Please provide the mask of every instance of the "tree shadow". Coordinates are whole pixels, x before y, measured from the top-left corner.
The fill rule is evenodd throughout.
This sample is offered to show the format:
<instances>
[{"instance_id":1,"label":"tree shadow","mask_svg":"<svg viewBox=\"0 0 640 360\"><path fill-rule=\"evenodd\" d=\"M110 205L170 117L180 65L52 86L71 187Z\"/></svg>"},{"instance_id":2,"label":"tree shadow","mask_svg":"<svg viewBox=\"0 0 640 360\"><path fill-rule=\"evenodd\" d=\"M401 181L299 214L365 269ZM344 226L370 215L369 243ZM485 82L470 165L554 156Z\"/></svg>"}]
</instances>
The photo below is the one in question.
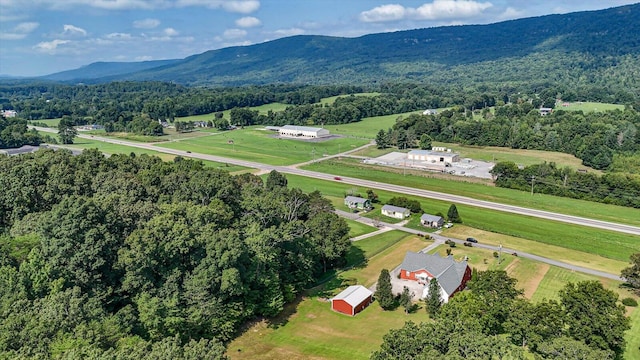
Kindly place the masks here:
<instances>
[{"instance_id":1,"label":"tree shadow","mask_svg":"<svg viewBox=\"0 0 640 360\"><path fill-rule=\"evenodd\" d=\"M289 322L290 317L294 315L297 311L297 308L304 298L304 295L299 295L291 302L286 304L281 312L275 317L266 319L267 327L271 329L277 329L285 325Z\"/></svg>"}]
</instances>

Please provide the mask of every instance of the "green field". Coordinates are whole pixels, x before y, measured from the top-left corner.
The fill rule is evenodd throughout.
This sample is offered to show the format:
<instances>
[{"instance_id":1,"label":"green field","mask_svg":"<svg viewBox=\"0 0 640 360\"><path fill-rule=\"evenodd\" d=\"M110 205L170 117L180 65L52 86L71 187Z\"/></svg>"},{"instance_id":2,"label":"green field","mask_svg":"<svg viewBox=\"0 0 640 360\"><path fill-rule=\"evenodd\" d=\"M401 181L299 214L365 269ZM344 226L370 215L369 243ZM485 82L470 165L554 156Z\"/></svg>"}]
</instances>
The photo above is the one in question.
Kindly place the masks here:
<instances>
[{"instance_id":1,"label":"green field","mask_svg":"<svg viewBox=\"0 0 640 360\"><path fill-rule=\"evenodd\" d=\"M607 258L626 262L631 254L640 251L640 243L637 236L628 235L610 231L591 228L513 214L456 204L460 215L467 226L496 233L503 234L569 249L577 250ZM350 186L339 182L319 180L291 175L286 175L290 186L298 187L305 191L311 191L318 190L335 204L341 204L345 193L354 189ZM419 200L425 212L433 214L439 212L446 213L451 203L403 195L411 199ZM382 203L399 194L375 190ZM594 209L599 206L610 207L610 205L593 203ZM622 208L619 211L626 211L639 210ZM550 258L554 258L555 254L544 254ZM362 188L356 192L365 193L366 189ZM459 184L451 184L452 187Z\"/></svg>"},{"instance_id":2,"label":"green field","mask_svg":"<svg viewBox=\"0 0 640 360\"><path fill-rule=\"evenodd\" d=\"M631 208L541 194L532 195L528 192L502 188L470 182L470 179L461 179L461 181L444 181L438 178L430 178L427 172L414 173L408 172L405 177L400 169L381 169L373 166L362 164L357 160L344 158L340 160L334 159L304 166L304 169L326 173L363 179L458 195L484 200L573 215L593 218L607 221L624 223L634 225L640 225L640 209ZM447 208L437 210L446 213ZM434 210L424 209L428 211Z\"/></svg>"},{"instance_id":3,"label":"green field","mask_svg":"<svg viewBox=\"0 0 640 360\"><path fill-rule=\"evenodd\" d=\"M48 127L53 128L57 128L61 118L56 118L54 119L46 119L29 121L29 123L30 125L36 123L44 124Z\"/></svg>"},{"instance_id":4,"label":"green field","mask_svg":"<svg viewBox=\"0 0 640 360\"><path fill-rule=\"evenodd\" d=\"M349 237L355 237L373 232L377 230L376 228L351 219L344 219L349 226L350 228Z\"/></svg>"},{"instance_id":5,"label":"green field","mask_svg":"<svg viewBox=\"0 0 640 360\"><path fill-rule=\"evenodd\" d=\"M554 109L557 110L574 111L593 112L615 110L624 110L625 106L623 105L605 103L591 102L567 102L568 106L563 106L563 103L556 103Z\"/></svg>"},{"instance_id":6,"label":"green field","mask_svg":"<svg viewBox=\"0 0 640 360\"><path fill-rule=\"evenodd\" d=\"M325 128L329 130L332 133L360 138L375 139L376 134L382 129L386 130L394 125L398 118L407 116L411 114L420 114L421 112L414 111L401 114L397 114L365 118L358 122L340 125L325 125Z\"/></svg>"},{"instance_id":7,"label":"green field","mask_svg":"<svg viewBox=\"0 0 640 360\"><path fill-rule=\"evenodd\" d=\"M301 140L274 138L272 132L255 128L246 128L226 132L206 137L187 139L177 142L158 144L158 146L174 149L252 161L273 165L289 165L319 158L323 156L346 151L364 145L368 141L349 138L339 138L316 142L310 142Z\"/></svg>"}]
</instances>

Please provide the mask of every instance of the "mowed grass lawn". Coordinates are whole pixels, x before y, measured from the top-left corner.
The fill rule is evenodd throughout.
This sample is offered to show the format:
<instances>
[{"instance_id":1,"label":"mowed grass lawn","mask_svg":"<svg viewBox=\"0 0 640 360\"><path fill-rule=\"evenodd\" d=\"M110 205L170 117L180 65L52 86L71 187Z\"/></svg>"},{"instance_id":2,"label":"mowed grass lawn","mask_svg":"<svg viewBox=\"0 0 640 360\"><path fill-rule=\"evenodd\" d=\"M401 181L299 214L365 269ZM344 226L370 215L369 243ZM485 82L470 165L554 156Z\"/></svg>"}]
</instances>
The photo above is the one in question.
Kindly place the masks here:
<instances>
[{"instance_id":1,"label":"mowed grass lawn","mask_svg":"<svg viewBox=\"0 0 640 360\"><path fill-rule=\"evenodd\" d=\"M614 110L624 110L624 105L612 104L608 103L588 102L565 102L569 105L563 107L562 103L557 103L554 108L554 110L576 111L591 112L598 112Z\"/></svg>"},{"instance_id":2,"label":"mowed grass lawn","mask_svg":"<svg viewBox=\"0 0 640 360\"><path fill-rule=\"evenodd\" d=\"M379 230L374 227L361 223L357 221L348 219L344 219L350 228L349 236L351 237L355 237L373 232Z\"/></svg>"},{"instance_id":3,"label":"mowed grass lawn","mask_svg":"<svg viewBox=\"0 0 640 360\"><path fill-rule=\"evenodd\" d=\"M406 316L401 308L395 311L382 311L378 304L374 303L354 318L332 311L327 294L323 292L323 296L312 295L303 298L297 303L290 305L283 316L273 321L262 321L248 328L236 339L229 344L227 354L232 359L368 359L371 353L379 348L384 335L391 329L402 327L407 319L415 322L428 321L428 316L424 310ZM369 286L376 282L380 272L384 268L391 269L401 263L407 250L417 251L426 246L427 242L417 237L397 232L391 232L380 235L394 246L387 246L375 237L362 240L355 243L366 254L375 254L368 258L366 267L359 268L340 273L338 277ZM342 290L343 286L328 291L332 296Z\"/></svg>"},{"instance_id":4,"label":"mowed grass lawn","mask_svg":"<svg viewBox=\"0 0 640 360\"><path fill-rule=\"evenodd\" d=\"M380 129L386 130L394 125L399 118L405 117L411 114L419 114L422 112L416 111L404 113L365 118L358 122L340 125L325 125L325 128L330 130L331 133L360 138L375 139L375 138Z\"/></svg>"},{"instance_id":5,"label":"mowed grass lawn","mask_svg":"<svg viewBox=\"0 0 640 360\"><path fill-rule=\"evenodd\" d=\"M563 223L458 204L456 204L459 213L465 225L476 230L468 229L471 237L474 231L480 230L549 245L564 249L568 249L582 252L597 256L590 259L586 258L582 261L589 261L602 267L612 267L611 272L616 273L621 262L627 262L630 255L640 251L640 243L637 236L629 235L610 231ZM330 199L336 208L342 208L345 194L352 191L366 196L366 189L354 187L348 184L336 181L326 181L291 175L286 175L290 186L297 187L307 192L318 190L326 197ZM446 214L451 203L446 202L394 193L384 191L374 190L383 204L392 197L403 196L420 201L423 211L433 214L439 212ZM561 260L567 259L567 255L562 252L554 252L543 255L549 258ZM450 190L456 186L463 187L467 184L451 183ZM609 207L610 205L592 203L586 205ZM634 212L638 209L622 208L621 211ZM528 243L526 247L535 248L535 243ZM465 234L457 234L462 238L466 238ZM615 260L610 263L607 259ZM454 225L452 232L456 229ZM606 259L597 259L601 257Z\"/></svg>"},{"instance_id":6,"label":"mowed grass lawn","mask_svg":"<svg viewBox=\"0 0 640 360\"><path fill-rule=\"evenodd\" d=\"M331 155L364 145L369 141L350 138L336 138L315 142L291 139L284 139L273 137L274 132L253 128L246 128L221 133L209 136L182 140L178 142L157 144L162 147L199 153L259 162L272 165L289 165L319 158L325 155Z\"/></svg>"},{"instance_id":7,"label":"mowed grass lawn","mask_svg":"<svg viewBox=\"0 0 640 360\"><path fill-rule=\"evenodd\" d=\"M429 173L421 173L417 175L409 173L402 177L402 170L394 169L386 169L361 163L357 160L344 158L334 159L307 165L302 168L309 170L393 184L469 197L477 199L502 203L567 214L635 225L640 225L640 209L631 208L541 194L532 195L528 192L502 188L465 181L464 177L458 181L443 181L442 179L429 177Z\"/></svg>"}]
</instances>

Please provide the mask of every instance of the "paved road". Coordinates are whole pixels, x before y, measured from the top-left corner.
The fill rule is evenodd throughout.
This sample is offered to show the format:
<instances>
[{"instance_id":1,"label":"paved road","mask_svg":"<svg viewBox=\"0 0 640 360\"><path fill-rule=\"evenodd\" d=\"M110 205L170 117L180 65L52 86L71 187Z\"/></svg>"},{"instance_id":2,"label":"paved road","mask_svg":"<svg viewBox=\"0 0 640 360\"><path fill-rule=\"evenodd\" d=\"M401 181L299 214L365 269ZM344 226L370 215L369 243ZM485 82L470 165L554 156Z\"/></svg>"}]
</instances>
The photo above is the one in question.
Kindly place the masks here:
<instances>
[{"instance_id":1,"label":"paved road","mask_svg":"<svg viewBox=\"0 0 640 360\"><path fill-rule=\"evenodd\" d=\"M156 151L180 156L231 164L267 171L275 170L279 172L332 181L339 181L346 184L394 192L445 201L512 213L590 227L603 229L640 236L640 227L551 212L491 202L460 196L390 184L354 178L340 176L340 180L335 180L338 175L328 174L299 169L294 166L275 166L254 162L198 153L187 153L186 151L164 148L155 144L141 143L103 137L81 134L77 137L96 140L138 148ZM38 130L52 132L57 132L57 129L34 127Z\"/></svg>"},{"instance_id":2,"label":"paved road","mask_svg":"<svg viewBox=\"0 0 640 360\"><path fill-rule=\"evenodd\" d=\"M556 266L570 270L609 279L618 280L622 281L619 275L591 269L566 263L552 259L503 247L501 250L498 246L487 245L480 243L474 243L473 246L474 247L500 252L504 256L515 256L512 254L517 252L518 257L526 258ZM451 240L463 247L465 240L447 237L434 233L429 234L435 242L421 251L426 252L444 243L447 239ZM372 226L374 220L341 210L335 210L335 214ZM379 222L379 225L387 228L391 228L414 234L426 234L419 230L408 228L394 224Z\"/></svg>"}]
</instances>

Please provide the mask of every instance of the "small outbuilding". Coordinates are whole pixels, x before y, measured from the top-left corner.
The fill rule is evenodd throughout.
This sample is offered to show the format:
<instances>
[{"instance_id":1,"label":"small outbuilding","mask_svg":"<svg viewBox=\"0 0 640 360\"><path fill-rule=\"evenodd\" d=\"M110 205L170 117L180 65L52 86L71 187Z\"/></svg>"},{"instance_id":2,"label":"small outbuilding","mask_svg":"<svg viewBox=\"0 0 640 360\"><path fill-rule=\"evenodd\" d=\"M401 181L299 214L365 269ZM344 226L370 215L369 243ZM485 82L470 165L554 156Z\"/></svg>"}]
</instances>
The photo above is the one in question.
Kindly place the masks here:
<instances>
[{"instance_id":1,"label":"small outbuilding","mask_svg":"<svg viewBox=\"0 0 640 360\"><path fill-rule=\"evenodd\" d=\"M367 210L371 208L371 201L368 199L363 198L355 196L346 196L343 203L351 209L366 210Z\"/></svg>"},{"instance_id":2,"label":"small outbuilding","mask_svg":"<svg viewBox=\"0 0 640 360\"><path fill-rule=\"evenodd\" d=\"M353 316L365 309L372 301L373 292L361 285L353 285L348 287L337 295L331 299L331 304L332 310L348 315Z\"/></svg>"},{"instance_id":3,"label":"small outbuilding","mask_svg":"<svg viewBox=\"0 0 640 360\"><path fill-rule=\"evenodd\" d=\"M443 226L444 224L444 220L442 217L428 214L423 214L420 219L421 224L424 226L432 228L438 228Z\"/></svg>"},{"instance_id":4,"label":"small outbuilding","mask_svg":"<svg viewBox=\"0 0 640 360\"><path fill-rule=\"evenodd\" d=\"M391 205L384 205L381 210L381 213L386 216L395 218L400 219L404 219L410 216L411 213L409 209L402 207L395 206Z\"/></svg>"},{"instance_id":5,"label":"small outbuilding","mask_svg":"<svg viewBox=\"0 0 640 360\"><path fill-rule=\"evenodd\" d=\"M319 138L329 136L330 134L329 130L322 128L311 127L291 125L286 125L278 128L279 135L285 137L308 138Z\"/></svg>"}]
</instances>

